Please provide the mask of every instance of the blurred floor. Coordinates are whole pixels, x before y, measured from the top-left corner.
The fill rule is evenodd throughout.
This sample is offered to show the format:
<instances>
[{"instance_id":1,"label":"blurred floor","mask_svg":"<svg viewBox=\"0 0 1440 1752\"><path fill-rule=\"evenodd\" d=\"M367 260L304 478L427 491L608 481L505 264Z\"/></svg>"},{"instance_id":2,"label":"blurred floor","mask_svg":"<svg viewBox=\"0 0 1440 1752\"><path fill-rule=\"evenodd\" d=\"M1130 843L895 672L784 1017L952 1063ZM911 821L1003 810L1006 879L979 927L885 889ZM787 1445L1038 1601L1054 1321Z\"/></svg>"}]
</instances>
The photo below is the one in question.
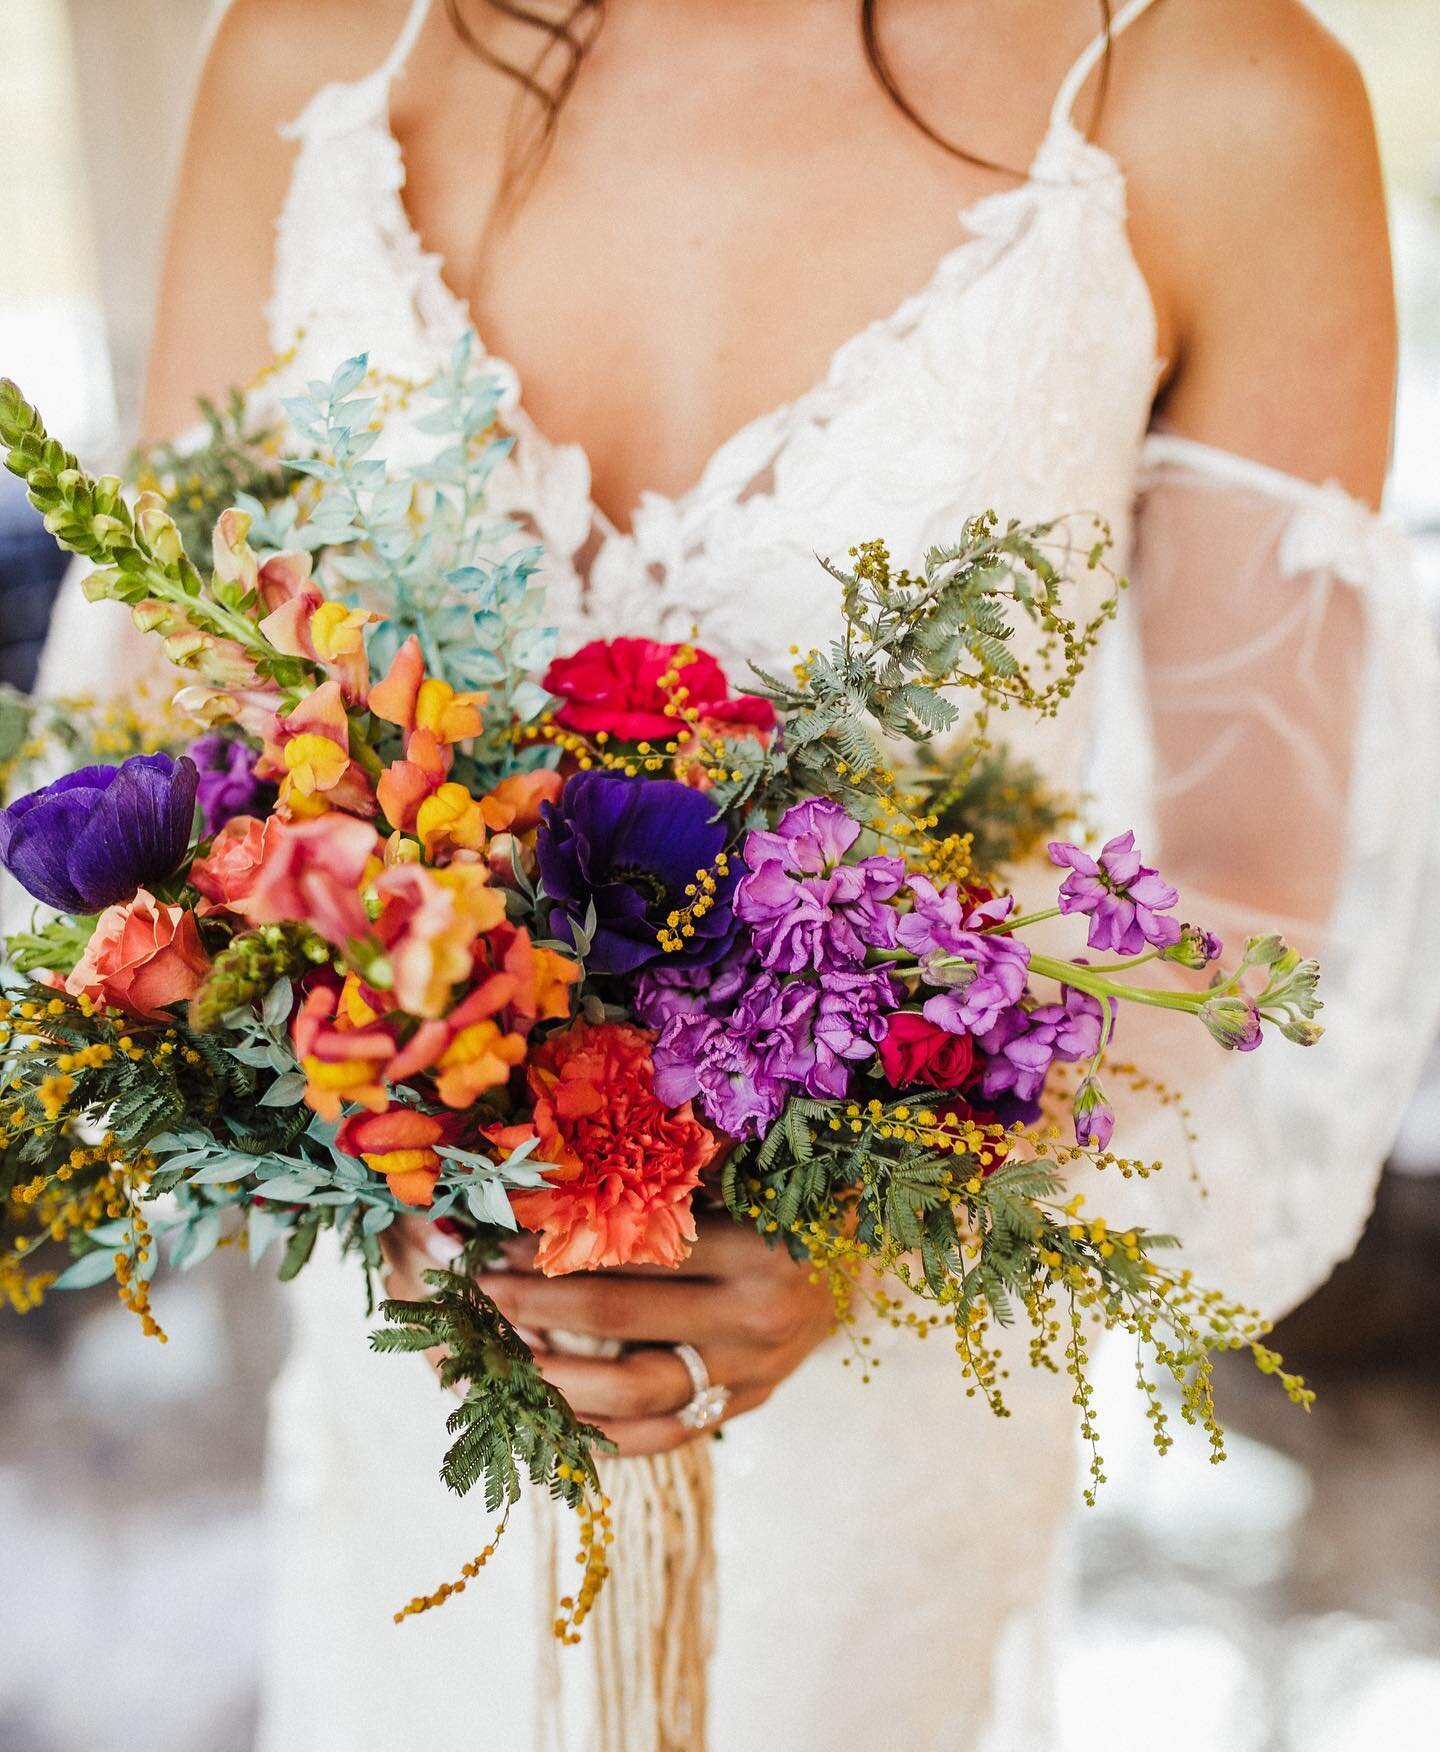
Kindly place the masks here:
<instances>
[{"instance_id":1,"label":"blurred floor","mask_svg":"<svg viewBox=\"0 0 1440 1752\"><path fill-rule=\"evenodd\" d=\"M1277 1340L1321 1391L1310 1418L1238 1361L1221 1384L1232 1459L1213 1470L1192 1431L1163 1462L1151 1455L1118 1355L1106 1379L1107 1486L1096 1511L1079 1513L1080 1593L1063 1636L1063 1684L1089 1727L1068 1730L1055 1752L1431 1752L1440 1720L1440 1379L1425 1344L1438 1334L1440 1181L1389 1177L1378 1217L1360 1254ZM0 1650L0 1752L249 1752L254 1714L264 1553L257 1499L264 1391L281 1348L275 1289L231 1256L219 1270L166 1284L158 1300L173 1341L164 1349L141 1340L128 1316L103 1298L59 1299L40 1316L0 1321L0 1596L7 1604Z\"/></svg>"}]
</instances>

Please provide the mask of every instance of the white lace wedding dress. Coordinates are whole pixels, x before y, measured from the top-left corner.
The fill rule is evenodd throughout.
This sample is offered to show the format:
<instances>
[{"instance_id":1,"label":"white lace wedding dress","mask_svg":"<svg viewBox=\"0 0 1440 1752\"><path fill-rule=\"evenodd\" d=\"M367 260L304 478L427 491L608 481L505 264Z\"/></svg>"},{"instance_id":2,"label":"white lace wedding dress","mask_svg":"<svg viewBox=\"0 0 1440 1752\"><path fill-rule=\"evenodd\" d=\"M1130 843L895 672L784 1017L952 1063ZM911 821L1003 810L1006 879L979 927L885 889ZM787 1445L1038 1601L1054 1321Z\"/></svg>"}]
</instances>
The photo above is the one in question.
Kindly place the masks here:
<instances>
[{"instance_id":1,"label":"white lace wedding dress","mask_svg":"<svg viewBox=\"0 0 1440 1752\"><path fill-rule=\"evenodd\" d=\"M1106 515L1138 581L1106 654L1055 723L1003 725L1061 786L1089 789L1104 827L1136 826L1187 899L1221 882L1205 865L1206 829L1238 806L1255 826L1252 867L1227 871L1230 891L1298 871L1296 934L1325 955L1328 1038L1308 1055L1277 1040L1245 1061L1219 1053L1196 1027L1146 1045L1187 1088L1208 1198L1197 1196L1173 1122L1133 1114L1126 1148L1173 1159L1172 1171L1143 1185L1098 1185L1090 1201L1181 1232L1199 1273L1277 1313L1306 1295L1353 1246L1433 1021L1422 979L1437 909L1423 903L1436 793L1435 675L1429 635L1391 538L1347 496L1175 437L1146 436L1157 375L1155 314L1127 238L1122 171L1073 126L1069 110L1099 50L1096 44L1068 78L1026 184L971 205L928 285L838 349L822 382L729 438L682 498L647 494L621 534L591 504L586 456L537 432L503 363L516 446L495 495L545 540L553 611L567 643L621 631L698 637L737 674L822 640L836 623L834 587L813 557L879 534L904 558L956 536L965 515L985 506L1025 520L1077 509ZM707 1744L717 1752L820 1752L904 1746L918 1752L1032 1752L1047 1745L1046 1610L1065 1525L1078 1499L1075 1416L1064 1382L1016 1367L1004 1423L967 1397L949 1347L884 1333L875 1380L863 1387L833 1342L716 1444L719 1621ZM423 1363L372 1357L355 1274L322 1259L293 1288L294 1343L272 1403L276 1597L261 1744L265 1752L424 1752L442 1746L525 1752L536 1743L536 1668L553 1602L539 1580L531 1516L519 1515L493 1564L460 1602L396 1629L392 1609L448 1576L490 1536L483 1505L451 1498L436 1477L444 1402ZM284 390L362 350L390 377L420 381L439 366L468 318L407 220L387 96L429 2L418 0L402 41L371 78L323 88L292 128L299 152L281 227L271 321ZM562 1654L566 1752L591 1745L583 1650ZM401 458L411 435L397 412L380 454ZM1150 1L1134 0L1114 20L1122 30Z\"/></svg>"}]
</instances>

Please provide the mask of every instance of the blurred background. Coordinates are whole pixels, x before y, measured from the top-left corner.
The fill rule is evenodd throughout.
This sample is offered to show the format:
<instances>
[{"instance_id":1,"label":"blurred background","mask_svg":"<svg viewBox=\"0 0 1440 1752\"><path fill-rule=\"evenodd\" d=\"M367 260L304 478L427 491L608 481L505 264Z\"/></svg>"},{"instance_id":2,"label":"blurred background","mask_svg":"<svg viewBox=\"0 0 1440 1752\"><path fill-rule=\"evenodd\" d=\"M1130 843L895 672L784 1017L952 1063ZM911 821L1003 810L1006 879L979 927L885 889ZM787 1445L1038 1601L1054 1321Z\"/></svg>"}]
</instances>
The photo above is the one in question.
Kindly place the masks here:
<instances>
[{"instance_id":1,"label":"blurred background","mask_svg":"<svg viewBox=\"0 0 1440 1752\"><path fill-rule=\"evenodd\" d=\"M1431 1752L1440 1740L1440 1064L1415 1104L1361 1251L1278 1335L1322 1396L1307 1420L1243 1366L1222 1381L1233 1459L1216 1472L1196 1441L1155 1462L1124 1374L1104 1384L1110 1486L1076 1527L1079 1594L1063 1636L1065 1683L1107 1703L1106 1752ZM264 1564L259 1492L265 1392L283 1346L281 1315L270 1285L232 1254L202 1275L167 1282L163 1314L173 1342L161 1353L112 1300L58 1297L24 1320L0 1318L0 1597L8 1603L0 1666L0 1752L86 1752L144 1745L148 1752L249 1752L254 1717ZM167 200L186 119L181 101L198 69L215 0L0 0L0 372L21 376L50 423L91 463L114 465L133 439ZM1416 535L1429 584L1440 603L1440 12L1437 0L1311 0L1364 66L1379 119L1401 292L1403 359L1391 512ZM0 682L28 687L62 564L9 477L0 475ZM1096 1752L1092 1744L1066 1738L1055 1752Z\"/></svg>"}]
</instances>

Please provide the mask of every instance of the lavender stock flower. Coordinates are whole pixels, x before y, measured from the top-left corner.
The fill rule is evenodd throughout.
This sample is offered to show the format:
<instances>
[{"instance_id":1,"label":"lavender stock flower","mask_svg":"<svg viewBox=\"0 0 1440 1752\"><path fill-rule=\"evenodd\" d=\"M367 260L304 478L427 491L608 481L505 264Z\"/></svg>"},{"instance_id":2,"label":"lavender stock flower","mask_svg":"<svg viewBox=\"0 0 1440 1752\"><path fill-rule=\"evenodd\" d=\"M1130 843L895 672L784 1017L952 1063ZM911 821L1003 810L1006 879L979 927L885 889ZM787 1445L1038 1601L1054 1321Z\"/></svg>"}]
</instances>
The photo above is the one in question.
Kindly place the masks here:
<instances>
[{"instance_id":1,"label":"lavender stock flower","mask_svg":"<svg viewBox=\"0 0 1440 1752\"><path fill-rule=\"evenodd\" d=\"M727 1007L745 990L757 972L760 964L748 940L740 941L712 966L674 966L668 959L645 968L636 979L632 999L637 1018L648 1027L661 1029L677 1015L696 1012L707 1015Z\"/></svg>"},{"instance_id":2,"label":"lavender stock flower","mask_svg":"<svg viewBox=\"0 0 1440 1752\"><path fill-rule=\"evenodd\" d=\"M951 1033L979 1035L994 1027L1003 1013L1018 1004L1025 990L1030 958L1029 947L1017 937L985 930L1004 921L1014 906L1013 897L998 897L973 906L963 897L954 883L939 891L926 876L912 876L909 885L915 903L913 911L899 920L898 940L920 958L928 981L947 987L927 1000L922 1009L927 1019Z\"/></svg>"},{"instance_id":3,"label":"lavender stock flower","mask_svg":"<svg viewBox=\"0 0 1440 1752\"><path fill-rule=\"evenodd\" d=\"M981 1079L981 1090L988 1099L1009 1093L1025 1104L1037 1101L1053 1062L1070 1063L1093 1056L1100 1044L1102 1013L1098 999L1067 986L1060 1002L1027 1010L1017 1006L1003 1013L992 1028L976 1040L987 1061Z\"/></svg>"},{"instance_id":4,"label":"lavender stock flower","mask_svg":"<svg viewBox=\"0 0 1440 1752\"><path fill-rule=\"evenodd\" d=\"M1165 913L1178 902L1178 892L1142 863L1131 830L1108 840L1097 859L1069 842L1052 842L1048 849L1052 863L1069 871L1058 894L1062 914L1085 913L1091 918L1087 941L1090 947L1126 955L1139 954L1148 943L1163 950L1181 941L1181 923Z\"/></svg>"},{"instance_id":5,"label":"lavender stock flower","mask_svg":"<svg viewBox=\"0 0 1440 1752\"><path fill-rule=\"evenodd\" d=\"M765 970L751 978L736 1008L722 1020L694 1008L671 1016L654 1048L655 1088L667 1106L698 1098L708 1120L732 1137L760 1136L779 1115L791 1094L838 1098L848 1093L856 1064L872 1057L901 994L891 974L882 969L829 970L821 980L782 979Z\"/></svg>"},{"instance_id":6,"label":"lavender stock flower","mask_svg":"<svg viewBox=\"0 0 1440 1752\"><path fill-rule=\"evenodd\" d=\"M1073 1100L1073 1113L1076 1141L1083 1148L1107 1149L1113 1136L1116 1116L1097 1080L1088 1076L1081 1083Z\"/></svg>"},{"instance_id":7,"label":"lavender stock flower","mask_svg":"<svg viewBox=\"0 0 1440 1752\"><path fill-rule=\"evenodd\" d=\"M19 798L0 813L0 862L33 897L59 911L80 915L100 912L171 876L185 859L194 816L198 777L193 761L156 754L131 757L118 766L100 765L79 769L41 790Z\"/></svg>"},{"instance_id":8,"label":"lavender stock flower","mask_svg":"<svg viewBox=\"0 0 1440 1752\"><path fill-rule=\"evenodd\" d=\"M779 1116L790 1093L801 1087L814 1068L816 1055L810 1026L814 989L799 981L783 984L764 972L749 987L736 1010L723 1022L696 1009L676 1015L667 1023L653 1049L655 1093L669 1107L697 1097L708 1119L730 1137L759 1136Z\"/></svg>"},{"instance_id":9,"label":"lavender stock flower","mask_svg":"<svg viewBox=\"0 0 1440 1752\"><path fill-rule=\"evenodd\" d=\"M749 870L735 892L735 913L747 926L764 966L779 972L861 965L868 949L894 947L896 940L896 914L888 904L905 882L905 866L899 858L875 854L849 865L841 862L860 834L860 826L837 804L825 799L809 799L788 809L773 832L755 831L747 836L743 853Z\"/></svg>"}]
</instances>

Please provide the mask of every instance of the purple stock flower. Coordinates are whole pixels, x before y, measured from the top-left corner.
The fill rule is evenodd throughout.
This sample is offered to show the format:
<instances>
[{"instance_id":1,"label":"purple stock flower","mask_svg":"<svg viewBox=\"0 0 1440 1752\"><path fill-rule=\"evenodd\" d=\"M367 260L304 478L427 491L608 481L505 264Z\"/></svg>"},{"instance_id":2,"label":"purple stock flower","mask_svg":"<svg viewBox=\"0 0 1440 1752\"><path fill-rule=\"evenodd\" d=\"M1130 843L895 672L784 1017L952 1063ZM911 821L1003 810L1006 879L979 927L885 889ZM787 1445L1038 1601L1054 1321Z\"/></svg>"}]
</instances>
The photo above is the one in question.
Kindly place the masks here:
<instances>
[{"instance_id":1,"label":"purple stock flower","mask_svg":"<svg viewBox=\"0 0 1440 1752\"><path fill-rule=\"evenodd\" d=\"M197 801L202 814L202 837L211 838L233 818L243 815L264 816L276 793L274 787L254 777L259 753L244 742L218 734L209 734L194 741L186 751L199 773Z\"/></svg>"},{"instance_id":2,"label":"purple stock flower","mask_svg":"<svg viewBox=\"0 0 1440 1752\"><path fill-rule=\"evenodd\" d=\"M747 925L764 965L781 973L859 965L870 948L892 948L896 942L896 913L888 904L905 882L905 866L899 858L876 854L848 865L840 862L862 832L859 825L838 804L826 799L809 799L785 811L774 832L753 830L746 838L744 853L749 872L740 882L735 895L735 912Z\"/></svg>"},{"instance_id":3,"label":"purple stock flower","mask_svg":"<svg viewBox=\"0 0 1440 1752\"><path fill-rule=\"evenodd\" d=\"M1164 950L1161 958L1192 970L1200 970L1223 955L1223 942L1216 934L1197 926L1184 924L1177 942Z\"/></svg>"},{"instance_id":4,"label":"purple stock flower","mask_svg":"<svg viewBox=\"0 0 1440 1752\"><path fill-rule=\"evenodd\" d=\"M831 970L820 979L814 1021L818 1067L807 1084L807 1093L842 1096L849 1091L850 1063L871 1059L888 1031L889 1017L902 999L902 989L887 969L879 968L853 971Z\"/></svg>"},{"instance_id":5,"label":"purple stock flower","mask_svg":"<svg viewBox=\"0 0 1440 1752\"><path fill-rule=\"evenodd\" d=\"M185 859L194 817L198 773L191 759L160 754L133 756L121 764L84 767L0 810L0 862L32 896L57 910L79 915L97 913L172 875Z\"/></svg>"},{"instance_id":6,"label":"purple stock flower","mask_svg":"<svg viewBox=\"0 0 1440 1752\"><path fill-rule=\"evenodd\" d=\"M1215 1040L1228 1050L1253 1051L1261 1045L1263 1037L1262 1019L1254 1002L1245 993L1232 993L1207 999L1199 1011L1200 1019Z\"/></svg>"},{"instance_id":7,"label":"purple stock flower","mask_svg":"<svg viewBox=\"0 0 1440 1752\"><path fill-rule=\"evenodd\" d=\"M803 982L782 983L762 972L749 986L735 1011L723 1022L696 1010L673 1016L652 1049L656 1095L671 1108L698 1097L706 1116L727 1135L737 1138L760 1135L780 1113L790 1093L803 1086L816 1061L811 1026L815 991Z\"/></svg>"},{"instance_id":8,"label":"purple stock flower","mask_svg":"<svg viewBox=\"0 0 1440 1752\"><path fill-rule=\"evenodd\" d=\"M1093 1056L1100 1044L1102 1013L1098 999L1067 986L1060 1002L1027 1010L1017 1006L1002 1013L993 1027L976 1041L985 1059L980 1088L987 1099L1010 1093L1023 1104L1037 1101L1052 1063L1069 1063Z\"/></svg>"},{"instance_id":9,"label":"purple stock flower","mask_svg":"<svg viewBox=\"0 0 1440 1752\"><path fill-rule=\"evenodd\" d=\"M929 998L923 1006L924 1017L952 1034L982 1034L993 1027L1003 1013L1018 1004L1025 990L1030 958L1029 946L1009 934L986 932L986 927L1002 923L1013 907L1013 898L1005 895L971 906L953 883L941 891L927 877L916 875L909 880L915 908L898 922L899 941L920 958L928 981L948 988ZM939 965L947 961L961 963L950 967Z\"/></svg>"},{"instance_id":10,"label":"purple stock flower","mask_svg":"<svg viewBox=\"0 0 1440 1752\"><path fill-rule=\"evenodd\" d=\"M636 778L590 769L568 779L558 804L545 804L535 846L546 894L552 902L551 927L559 939L571 943L593 904L596 924L586 960L592 972L628 974L660 960L677 967L709 964L725 953L735 932L730 900L739 871L733 859L729 873L718 877L713 905L694 919L694 929L680 950L667 954L659 940L669 917L691 905L685 891L701 871L715 870L728 833L705 794L675 780Z\"/></svg>"},{"instance_id":11,"label":"purple stock flower","mask_svg":"<svg viewBox=\"0 0 1440 1752\"><path fill-rule=\"evenodd\" d=\"M1142 863L1130 830L1105 843L1098 860L1069 842L1052 842L1048 849L1052 864L1069 871L1059 890L1059 907L1063 914L1084 913L1091 917L1087 941L1090 947L1126 955L1138 954L1148 944L1164 949L1180 942L1181 922L1163 914L1179 900L1178 892Z\"/></svg>"},{"instance_id":12,"label":"purple stock flower","mask_svg":"<svg viewBox=\"0 0 1440 1752\"><path fill-rule=\"evenodd\" d=\"M637 1018L651 1028L661 1029L675 1016L696 1012L706 1015L725 1008L743 992L760 967L749 941L738 942L713 966L673 966L671 957L645 968L637 977L631 998Z\"/></svg>"},{"instance_id":13,"label":"purple stock flower","mask_svg":"<svg viewBox=\"0 0 1440 1752\"><path fill-rule=\"evenodd\" d=\"M656 1092L668 1106L698 1098L708 1120L732 1137L758 1136L778 1117L791 1094L838 1098L848 1092L855 1064L870 1058L886 1032L888 1016L900 999L899 987L886 969L833 970L820 982L782 980L765 970L750 978L736 1008L722 1020L693 1009L671 1016L653 1050Z\"/></svg>"}]
</instances>

